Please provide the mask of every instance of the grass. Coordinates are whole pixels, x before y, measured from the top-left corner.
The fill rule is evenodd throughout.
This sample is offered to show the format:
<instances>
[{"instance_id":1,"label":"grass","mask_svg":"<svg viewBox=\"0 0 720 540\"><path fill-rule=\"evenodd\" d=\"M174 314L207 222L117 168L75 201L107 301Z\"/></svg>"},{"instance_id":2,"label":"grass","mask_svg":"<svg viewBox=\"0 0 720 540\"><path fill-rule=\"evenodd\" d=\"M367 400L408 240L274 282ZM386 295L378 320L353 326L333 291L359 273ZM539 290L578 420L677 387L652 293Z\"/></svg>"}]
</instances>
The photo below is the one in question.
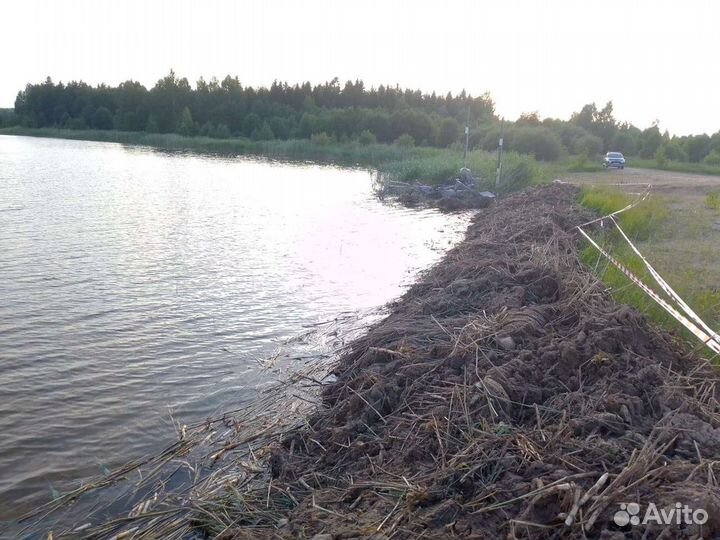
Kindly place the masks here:
<instances>
[{"instance_id":1,"label":"grass","mask_svg":"<svg viewBox=\"0 0 720 540\"><path fill-rule=\"evenodd\" d=\"M657 170L662 170L675 172L720 176L720 166L701 163L693 163L668 160L661 164L654 159L645 159L626 155L629 168L635 168ZM601 172L605 170L602 164L602 157L598 156L587 158L589 157L582 155L569 155L562 158L556 165L558 170L562 172L579 173Z\"/></svg>"},{"instance_id":2,"label":"grass","mask_svg":"<svg viewBox=\"0 0 720 540\"><path fill-rule=\"evenodd\" d=\"M668 218L669 212L665 201L657 196L653 196L627 211L624 212L617 217L618 222L629 237L640 240L647 240L659 224ZM620 191L607 187L590 187L584 189L582 193L581 204L586 207L596 211L599 215L607 215L625 207L635 199Z\"/></svg>"},{"instance_id":3,"label":"grass","mask_svg":"<svg viewBox=\"0 0 720 540\"><path fill-rule=\"evenodd\" d=\"M618 222L631 240L670 285L711 328L720 329L720 298L718 256L707 209L697 205L697 199L688 198L679 206L675 200L672 208L663 197L652 196L645 201L619 216ZM693 347L698 345L697 339L615 267L607 261L588 243L581 251L581 260L595 271L617 301L633 306L659 325L680 335ZM641 260L622 239L617 230L609 227L595 236L595 240L644 282L656 291L660 290ZM636 198L610 187L585 187L582 193L581 204L603 215L620 209ZM711 357L712 353L708 348L702 352Z\"/></svg>"},{"instance_id":4,"label":"grass","mask_svg":"<svg viewBox=\"0 0 720 540\"><path fill-rule=\"evenodd\" d=\"M707 194L705 201L706 207L713 210L720 211L720 191L712 191Z\"/></svg>"},{"instance_id":5,"label":"grass","mask_svg":"<svg viewBox=\"0 0 720 540\"><path fill-rule=\"evenodd\" d=\"M236 155L256 155L302 161L312 161L354 166L368 166L396 180L407 181L419 180L428 183L440 183L458 172L464 163L462 152L452 149L443 149L428 147L406 147L384 144L361 144L355 141L344 143L298 139L289 140L255 141L245 138L216 139L205 137L186 137L175 134L154 134L142 132L132 132L93 130L69 130L53 128L31 128L13 127L0 130L1 134L97 141L149 146L160 149ZM552 180L556 169L551 165L537 162L532 157L510 152L504 158L502 192ZM469 153L466 166L482 178L485 189L495 189L496 155L485 151L476 150Z\"/></svg>"},{"instance_id":6,"label":"grass","mask_svg":"<svg viewBox=\"0 0 720 540\"><path fill-rule=\"evenodd\" d=\"M720 176L720 166L701 163L693 163L668 160L661 164L653 159L645 159L633 157L628 158L628 166L636 168L653 169L687 173L714 175Z\"/></svg>"},{"instance_id":7,"label":"grass","mask_svg":"<svg viewBox=\"0 0 720 540\"><path fill-rule=\"evenodd\" d=\"M495 191L497 159L495 154L480 150L470 151L464 164L462 153L451 150L441 150L437 153L430 153L420 156L410 156L396 161L377 164L380 172L391 175L395 180L408 181L419 179L432 184L441 182L456 173L461 167L466 166L483 180L482 185L484 189ZM554 178L554 169L549 165L535 161L533 158L515 153L504 153L500 192L510 192L528 185L544 183Z\"/></svg>"}]
</instances>

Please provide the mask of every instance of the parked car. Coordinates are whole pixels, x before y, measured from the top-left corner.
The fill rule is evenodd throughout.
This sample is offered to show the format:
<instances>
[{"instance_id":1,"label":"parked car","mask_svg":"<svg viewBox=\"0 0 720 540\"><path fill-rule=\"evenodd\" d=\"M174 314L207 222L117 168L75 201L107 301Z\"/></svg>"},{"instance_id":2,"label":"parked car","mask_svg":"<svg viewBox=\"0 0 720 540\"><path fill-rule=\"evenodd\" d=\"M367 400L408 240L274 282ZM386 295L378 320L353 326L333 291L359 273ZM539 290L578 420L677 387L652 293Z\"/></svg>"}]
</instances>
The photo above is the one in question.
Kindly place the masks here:
<instances>
[{"instance_id":1,"label":"parked car","mask_svg":"<svg viewBox=\"0 0 720 540\"><path fill-rule=\"evenodd\" d=\"M609 152L604 156L603 164L605 168L617 167L624 170L625 163L625 159L622 153L618 152Z\"/></svg>"}]
</instances>

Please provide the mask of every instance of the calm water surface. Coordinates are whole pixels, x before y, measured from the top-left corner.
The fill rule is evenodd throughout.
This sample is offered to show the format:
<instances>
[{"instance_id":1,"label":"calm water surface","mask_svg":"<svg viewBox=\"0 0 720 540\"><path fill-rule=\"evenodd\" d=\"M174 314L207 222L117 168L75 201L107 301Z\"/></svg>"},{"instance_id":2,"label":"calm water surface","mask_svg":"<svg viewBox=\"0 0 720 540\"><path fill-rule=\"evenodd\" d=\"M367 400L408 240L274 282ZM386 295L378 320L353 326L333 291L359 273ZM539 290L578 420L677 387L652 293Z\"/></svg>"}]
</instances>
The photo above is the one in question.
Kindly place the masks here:
<instances>
[{"instance_id":1,"label":"calm water surface","mask_svg":"<svg viewBox=\"0 0 720 540\"><path fill-rule=\"evenodd\" d=\"M188 424L248 400L269 379L257 364L307 325L346 313L372 309L398 296L419 269L425 268L461 237L468 216L445 216L432 211L411 211L378 202L372 195L370 172L317 165L293 165L260 160L168 153L116 144L0 136L0 519L8 519L106 469L165 446L176 437L171 417Z\"/></svg>"}]
</instances>

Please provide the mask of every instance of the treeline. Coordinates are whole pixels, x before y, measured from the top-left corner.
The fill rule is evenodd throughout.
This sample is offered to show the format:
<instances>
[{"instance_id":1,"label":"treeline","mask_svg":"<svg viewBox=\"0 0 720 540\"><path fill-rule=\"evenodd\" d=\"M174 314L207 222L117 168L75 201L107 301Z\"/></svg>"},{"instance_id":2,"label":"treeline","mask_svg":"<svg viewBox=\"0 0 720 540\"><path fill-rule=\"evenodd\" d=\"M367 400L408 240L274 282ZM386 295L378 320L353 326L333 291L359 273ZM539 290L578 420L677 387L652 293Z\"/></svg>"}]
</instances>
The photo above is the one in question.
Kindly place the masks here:
<instances>
[{"instance_id":1,"label":"treeline","mask_svg":"<svg viewBox=\"0 0 720 540\"><path fill-rule=\"evenodd\" d=\"M15 105L16 121L27 127L56 127L74 129L110 129L211 136L221 138L242 136L258 140L306 138L323 133L341 140L363 137L385 143L392 142L402 135L410 135L418 145L446 146L457 140L462 130L460 120L465 118L468 106L475 122L490 122L494 117L494 105L487 95L472 97L465 94L440 96L392 87L366 89L362 81L349 81L342 87L336 78L322 85L274 83L268 88L243 87L237 77L227 77L220 82L214 79L209 82L200 79L193 89L187 80L170 73L149 90L139 83L130 80L115 87L103 86L93 87L81 82L55 84L49 78L42 84L30 84L18 94Z\"/></svg>"},{"instance_id":2,"label":"treeline","mask_svg":"<svg viewBox=\"0 0 720 540\"><path fill-rule=\"evenodd\" d=\"M672 137L654 125L644 130L615 120L611 101L599 110L594 103L586 105L568 120L540 119L536 113L523 114L517 121L501 126L489 94L474 97L465 93L440 95L388 86L366 88L362 81L348 81L342 86L337 78L320 85L275 83L268 88L243 86L237 77L206 81L201 78L194 87L184 78L178 78L172 71L149 89L134 81L127 81L116 87L104 85L93 87L82 82L55 83L49 78L41 84L29 84L17 96L14 111L0 112L0 126L47 127L173 133L189 136L197 135L217 138L246 137L255 140L292 139L313 139L323 143L357 140L364 144L377 142L442 147L461 145L464 139L463 126L469 121L471 148L496 149L502 128L506 148L551 161L573 153L592 157L611 150L648 158L720 164L720 134Z\"/></svg>"}]
</instances>

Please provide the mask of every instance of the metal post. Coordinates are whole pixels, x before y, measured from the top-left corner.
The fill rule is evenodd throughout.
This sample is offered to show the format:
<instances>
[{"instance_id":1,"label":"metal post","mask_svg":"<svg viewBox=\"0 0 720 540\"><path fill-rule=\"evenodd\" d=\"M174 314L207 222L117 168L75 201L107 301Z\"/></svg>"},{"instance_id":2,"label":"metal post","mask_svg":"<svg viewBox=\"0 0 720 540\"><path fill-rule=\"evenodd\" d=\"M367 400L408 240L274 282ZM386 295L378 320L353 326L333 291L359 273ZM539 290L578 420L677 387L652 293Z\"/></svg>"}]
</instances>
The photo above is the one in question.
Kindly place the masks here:
<instances>
[{"instance_id":1,"label":"metal post","mask_svg":"<svg viewBox=\"0 0 720 540\"><path fill-rule=\"evenodd\" d=\"M468 151L469 141L469 115L470 117L469 104L467 108L467 113L465 129L465 144L463 162L463 167L466 167L466 163Z\"/></svg>"},{"instance_id":2,"label":"metal post","mask_svg":"<svg viewBox=\"0 0 720 540\"><path fill-rule=\"evenodd\" d=\"M500 183L501 179L502 166L503 146L504 120L503 118L501 121L501 128L499 141L498 152L498 159L496 173L496 183L495 187L497 192L499 192Z\"/></svg>"}]
</instances>

